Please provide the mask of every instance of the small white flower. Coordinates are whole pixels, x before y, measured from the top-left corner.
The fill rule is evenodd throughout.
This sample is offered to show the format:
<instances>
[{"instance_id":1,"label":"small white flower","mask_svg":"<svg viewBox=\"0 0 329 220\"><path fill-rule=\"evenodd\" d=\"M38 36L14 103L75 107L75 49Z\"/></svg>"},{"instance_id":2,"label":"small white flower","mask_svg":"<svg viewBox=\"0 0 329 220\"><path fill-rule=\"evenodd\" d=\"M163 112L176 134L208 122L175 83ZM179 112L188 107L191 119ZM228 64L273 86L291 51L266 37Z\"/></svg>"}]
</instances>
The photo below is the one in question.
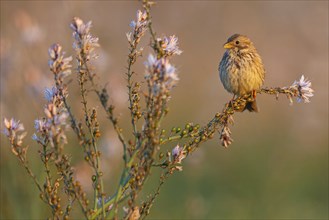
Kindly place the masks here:
<instances>
[{"instance_id":1,"label":"small white flower","mask_svg":"<svg viewBox=\"0 0 329 220\"><path fill-rule=\"evenodd\" d=\"M145 62L145 65L147 69L146 76L145 76L149 81L151 88L152 86L152 91L154 94L156 96L160 94L165 94L171 90L177 83L179 79L177 74L176 72L176 68L169 63L169 59L165 57L158 59L154 56L151 53L148 58L147 62Z\"/></svg>"},{"instance_id":2,"label":"small white flower","mask_svg":"<svg viewBox=\"0 0 329 220\"><path fill-rule=\"evenodd\" d=\"M52 102L57 95L58 95L58 91L56 87L51 87L53 88L46 88L44 92L44 96L45 98L48 102Z\"/></svg>"},{"instance_id":3,"label":"small white flower","mask_svg":"<svg viewBox=\"0 0 329 220\"><path fill-rule=\"evenodd\" d=\"M176 72L176 68L167 61L169 60L166 60L166 62L164 64L166 74L166 78L167 77L173 81L177 81L179 80L178 76Z\"/></svg>"},{"instance_id":4,"label":"small white flower","mask_svg":"<svg viewBox=\"0 0 329 220\"><path fill-rule=\"evenodd\" d=\"M230 129L226 126L224 126L220 134L220 138L222 146L224 146L226 149L233 141L233 140L230 135L231 135L231 133Z\"/></svg>"},{"instance_id":5,"label":"small white flower","mask_svg":"<svg viewBox=\"0 0 329 220\"><path fill-rule=\"evenodd\" d=\"M154 66L155 66L157 60L156 57L151 54L148 56L147 62L145 62L146 67L151 68Z\"/></svg>"},{"instance_id":6,"label":"small white flower","mask_svg":"<svg viewBox=\"0 0 329 220\"><path fill-rule=\"evenodd\" d=\"M57 114L54 118L54 124L57 125L66 125L66 121L69 116L70 115L66 112L65 111L61 112L58 116Z\"/></svg>"},{"instance_id":7,"label":"small white flower","mask_svg":"<svg viewBox=\"0 0 329 220\"><path fill-rule=\"evenodd\" d=\"M186 157L186 153L183 149L183 147L181 147L178 145L177 145L173 148L172 152L173 162L176 163L180 164L185 157Z\"/></svg>"},{"instance_id":8,"label":"small white flower","mask_svg":"<svg viewBox=\"0 0 329 220\"><path fill-rule=\"evenodd\" d=\"M129 25L130 27L135 28L137 24L135 21L131 21Z\"/></svg>"},{"instance_id":9,"label":"small white flower","mask_svg":"<svg viewBox=\"0 0 329 220\"><path fill-rule=\"evenodd\" d=\"M47 144L45 142L45 140L48 138L43 138L38 136L38 135L34 133L31 138L33 138L31 139L43 145Z\"/></svg>"},{"instance_id":10,"label":"small white flower","mask_svg":"<svg viewBox=\"0 0 329 220\"><path fill-rule=\"evenodd\" d=\"M137 29L146 27L147 23L147 13L145 11L143 12L139 10L137 12L136 19L137 17L136 21L131 21L130 26L131 27L134 29Z\"/></svg>"},{"instance_id":11,"label":"small white flower","mask_svg":"<svg viewBox=\"0 0 329 220\"><path fill-rule=\"evenodd\" d=\"M73 65L70 65L70 63L73 59L72 56L67 57L62 59L62 70L66 69L71 67ZM63 58L65 53L61 54L63 55Z\"/></svg>"},{"instance_id":12,"label":"small white flower","mask_svg":"<svg viewBox=\"0 0 329 220\"><path fill-rule=\"evenodd\" d=\"M178 155L180 151L180 147L181 146L177 145L172 149L172 154L175 159Z\"/></svg>"},{"instance_id":13,"label":"small white flower","mask_svg":"<svg viewBox=\"0 0 329 220\"><path fill-rule=\"evenodd\" d=\"M147 14L145 11L143 12L139 10L137 11L136 20L131 21L129 25L133 30L133 31L126 34L128 41L132 44L138 43L140 39L144 34L147 28L148 21L147 18Z\"/></svg>"},{"instance_id":14,"label":"small white flower","mask_svg":"<svg viewBox=\"0 0 329 220\"><path fill-rule=\"evenodd\" d=\"M98 42L99 38L95 37L91 36L93 35L87 34L84 40L85 42L85 48L83 49L87 50L87 51L92 49L92 51L95 47L99 47L100 46Z\"/></svg>"},{"instance_id":15,"label":"small white flower","mask_svg":"<svg viewBox=\"0 0 329 220\"><path fill-rule=\"evenodd\" d=\"M130 32L126 33L126 35L128 42L131 42L132 40L132 34L133 33Z\"/></svg>"},{"instance_id":16,"label":"small white flower","mask_svg":"<svg viewBox=\"0 0 329 220\"><path fill-rule=\"evenodd\" d=\"M72 22L70 26L73 31L73 37L75 40L74 44L73 42L73 47L79 55L82 51L86 56L86 59L89 61L90 57L94 58L98 57L96 55L92 53L96 47L99 47L98 38L94 37L90 34L90 30L92 26L92 22L90 21L86 23L84 23L82 19L75 17Z\"/></svg>"},{"instance_id":17,"label":"small white flower","mask_svg":"<svg viewBox=\"0 0 329 220\"><path fill-rule=\"evenodd\" d=\"M43 120L38 120L38 119L34 121L34 126L35 130L39 132L40 131L42 131L43 125L43 123L44 125Z\"/></svg>"},{"instance_id":18,"label":"small white flower","mask_svg":"<svg viewBox=\"0 0 329 220\"><path fill-rule=\"evenodd\" d=\"M61 49L62 49L61 45L57 44L53 44L48 50L48 53L50 57L52 60L56 60L58 58L58 54L61 54Z\"/></svg>"},{"instance_id":19,"label":"small white flower","mask_svg":"<svg viewBox=\"0 0 329 220\"><path fill-rule=\"evenodd\" d=\"M88 33L89 33L90 30L92 26L92 22L90 21L85 24L82 19L78 18L79 17L75 17L74 16L73 21L70 25L71 29L76 33L79 35L84 35Z\"/></svg>"},{"instance_id":20,"label":"small white flower","mask_svg":"<svg viewBox=\"0 0 329 220\"><path fill-rule=\"evenodd\" d=\"M45 118L41 119L38 119L34 121L34 127L37 132L43 132L47 130L49 130L49 128L51 124L50 122L49 124Z\"/></svg>"},{"instance_id":21,"label":"small white flower","mask_svg":"<svg viewBox=\"0 0 329 220\"><path fill-rule=\"evenodd\" d=\"M178 38L174 35L173 35L168 38L169 37L164 37L163 39L159 38L157 39L160 43L161 46L168 56L175 55L179 55L183 52L179 49L178 44Z\"/></svg>"},{"instance_id":22,"label":"small white flower","mask_svg":"<svg viewBox=\"0 0 329 220\"><path fill-rule=\"evenodd\" d=\"M15 142L16 147L21 145L22 143L23 138L25 137L27 133L21 131L24 131L24 126L19 121L12 118L9 120L6 118L4 118L4 123L5 127L3 131L3 132L11 141L11 143ZM14 146L12 149L12 152L16 155L18 155L17 149ZM19 131L19 135L18 133Z\"/></svg>"},{"instance_id":23,"label":"small white flower","mask_svg":"<svg viewBox=\"0 0 329 220\"><path fill-rule=\"evenodd\" d=\"M32 140L37 141L39 141L39 137L34 133L32 136Z\"/></svg>"},{"instance_id":24,"label":"small white flower","mask_svg":"<svg viewBox=\"0 0 329 220\"><path fill-rule=\"evenodd\" d=\"M147 29L148 20L147 19L147 15L146 11L143 12L139 10L137 11L136 20L131 21L129 25L132 29L132 31L127 33L126 36L131 47L136 48L137 48L137 44L139 43L141 38L144 34Z\"/></svg>"},{"instance_id":25,"label":"small white flower","mask_svg":"<svg viewBox=\"0 0 329 220\"><path fill-rule=\"evenodd\" d=\"M15 133L19 131L24 131L24 127L23 124L21 124L19 120L14 120L16 119L12 118L9 120L6 118L4 118L4 123L5 127L3 131L4 134L9 137L10 133Z\"/></svg>"},{"instance_id":26,"label":"small white flower","mask_svg":"<svg viewBox=\"0 0 329 220\"><path fill-rule=\"evenodd\" d=\"M14 130L17 131L23 131L24 129L23 123L22 125L19 120L15 120L14 118L11 118L9 121L6 117L4 120L5 127L8 129Z\"/></svg>"},{"instance_id":27,"label":"small white flower","mask_svg":"<svg viewBox=\"0 0 329 220\"><path fill-rule=\"evenodd\" d=\"M24 132L19 135L17 135L17 137L16 142L17 140L16 144L18 145L21 145L23 141L23 139L27 134L27 132Z\"/></svg>"},{"instance_id":28,"label":"small white flower","mask_svg":"<svg viewBox=\"0 0 329 220\"><path fill-rule=\"evenodd\" d=\"M59 78L62 79L69 75L71 73L71 69L72 65L70 63L72 60L72 56L64 58L65 53L60 51L62 50L62 49L61 45L57 44L53 44L48 50L49 56L50 56L50 60L48 62L50 69L54 74L58 74Z\"/></svg>"},{"instance_id":29,"label":"small white flower","mask_svg":"<svg viewBox=\"0 0 329 220\"><path fill-rule=\"evenodd\" d=\"M143 12L139 10L137 12L137 20L138 22L142 22L146 21L147 17L147 15L146 11Z\"/></svg>"},{"instance_id":30,"label":"small white flower","mask_svg":"<svg viewBox=\"0 0 329 220\"><path fill-rule=\"evenodd\" d=\"M53 90L48 88L46 88L44 92L44 96L45 98L48 102L52 101L54 95L53 94Z\"/></svg>"},{"instance_id":31,"label":"small white flower","mask_svg":"<svg viewBox=\"0 0 329 220\"><path fill-rule=\"evenodd\" d=\"M161 64L160 69L161 67L160 74L160 78L163 79L162 85L163 84L165 90L171 90L177 83L179 79L177 74L176 72L176 68L172 65L170 64L168 59L164 58L161 59Z\"/></svg>"},{"instance_id":32,"label":"small white flower","mask_svg":"<svg viewBox=\"0 0 329 220\"><path fill-rule=\"evenodd\" d=\"M304 103L308 103L310 102L310 98L314 96L314 91L311 87L311 83L310 80L306 80L308 79L303 76L305 75L302 75L300 79L297 81L295 81L291 87L297 89L298 93L297 97L297 101L300 102L304 101Z\"/></svg>"}]
</instances>

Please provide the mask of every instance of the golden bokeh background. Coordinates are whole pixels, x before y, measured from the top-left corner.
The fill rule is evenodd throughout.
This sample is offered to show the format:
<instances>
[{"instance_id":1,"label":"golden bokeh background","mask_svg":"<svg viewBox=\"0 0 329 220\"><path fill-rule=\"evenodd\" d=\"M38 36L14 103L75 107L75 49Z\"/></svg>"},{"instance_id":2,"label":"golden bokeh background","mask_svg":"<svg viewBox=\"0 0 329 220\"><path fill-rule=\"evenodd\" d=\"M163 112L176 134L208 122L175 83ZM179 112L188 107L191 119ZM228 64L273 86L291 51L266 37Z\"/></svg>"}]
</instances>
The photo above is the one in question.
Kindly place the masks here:
<instances>
[{"instance_id":1,"label":"golden bokeh background","mask_svg":"<svg viewBox=\"0 0 329 220\"><path fill-rule=\"evenodd\" d=\"M189 122L204 124L231 98L220 83L218 75L218 64L224 51L222 45L230 35L236 33L245 34L251 38L262 57L267 71L265 86L289 86L303 74L311 80L315 95L309 104L295 103L291 106L285 96L280 96L277 102L274 97L266 95L257 96L261 113L237 113L232 131L234 142L228 149L220 147L218 135L184 161L184 171L171 177L164 186L152 210L149 219L328 219L328 1L159 1L152 10L154 28L159 36L178 35L180 47L184 52L172 61L179 71L180 83L173 91L169 115L164 125L168 131L173 126L182 126ZM29 132L25 140L29 147L30 164L37 174L42 176L44 172L40 164L37 152L39 147L29 138L33 133L33 121L43 115L43 90L52 85L52 76L47 66L48 48L53 42L61 43L68 56L72 54L72 35L69 24L74 16L93 21L92 33L99 38L101 48L97 51L100 57L94 64L102 84L107 82L112 101L116 106L116 112L121 114L121 124L126 135L130 136L125 79L125 71L128 49L128 45L125 34L130 30L129 23L135 18L136 10L142 7L140 2L118 1L1 1L0 57L1 61L1 121L5 117L19 118ZM1 181L1 219L45 219L51 212L38 197L38 193L30 179L11 153L7 140L1 135L0 159ZM91 103L97 106L103 132L100 145L103 152L103 170L107 179L105 189L112 194L117 185L121 166L121 148L112 129L95 97L91 95ZM86 190L91 190L91 172L86 163L80 160L82 153L72 134L68 131L70 142L66 149L73 155L73 164ZM69 100L78 117L82 120L79 93L76 87L76 80L72 73ZM139 80L144 72L143 64L148 54L149 34L141 41L145 48L144 55L134 66ZM157 171L155 171L146 187L151 193L157 183Z\"/></svg>"}]
</instances>

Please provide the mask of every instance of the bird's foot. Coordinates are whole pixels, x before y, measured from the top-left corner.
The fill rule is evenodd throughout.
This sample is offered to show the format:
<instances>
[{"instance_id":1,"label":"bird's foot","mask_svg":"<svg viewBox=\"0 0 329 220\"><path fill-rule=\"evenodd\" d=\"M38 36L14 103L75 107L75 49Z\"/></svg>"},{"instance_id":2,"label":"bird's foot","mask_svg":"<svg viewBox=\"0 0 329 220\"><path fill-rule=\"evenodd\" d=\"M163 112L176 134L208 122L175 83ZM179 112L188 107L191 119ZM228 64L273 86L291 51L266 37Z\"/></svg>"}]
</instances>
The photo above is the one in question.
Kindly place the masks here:
<instances>
[{"instance_id":1,"label":"bird's foot","mask_svg":"<svg viewBox=\"0 0 329 220\"><path fill-rule=\"evenodd\" d=\"M234 94L231 100L230 100L228 104L230 104L227 106L233 107L234 106L235 96Z\"/></svg>"},{"instance_id":2,"label":"bird's foot","mask_svg":"<svg viewBox=\"0 0 329 220\"><path fill-rule=\"evenodd\" d=\"M257 92L258 91L254 90L252 92L252 96L255 100L257 93Z\"/></svg>"}]
</instances>

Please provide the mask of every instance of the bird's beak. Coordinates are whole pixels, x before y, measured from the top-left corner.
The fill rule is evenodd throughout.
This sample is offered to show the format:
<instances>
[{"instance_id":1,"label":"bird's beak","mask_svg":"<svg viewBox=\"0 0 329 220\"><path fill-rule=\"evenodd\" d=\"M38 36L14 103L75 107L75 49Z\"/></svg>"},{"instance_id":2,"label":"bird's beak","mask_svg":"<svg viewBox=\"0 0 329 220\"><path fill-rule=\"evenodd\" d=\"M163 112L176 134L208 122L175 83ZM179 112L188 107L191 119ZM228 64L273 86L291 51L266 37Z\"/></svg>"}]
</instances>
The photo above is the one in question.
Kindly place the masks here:
<instances>
[{"instance_id":1,"label":"bird's beak","mask_svg":"<svg viewBox=\"0 0 329 220\"><path fill-rule=\"evenodd\" d=\"M223 47L226 49L229 49L233 47L231 43L232 42L227 42L229 43L225 43Z\"/></svg>"}]
</instances>

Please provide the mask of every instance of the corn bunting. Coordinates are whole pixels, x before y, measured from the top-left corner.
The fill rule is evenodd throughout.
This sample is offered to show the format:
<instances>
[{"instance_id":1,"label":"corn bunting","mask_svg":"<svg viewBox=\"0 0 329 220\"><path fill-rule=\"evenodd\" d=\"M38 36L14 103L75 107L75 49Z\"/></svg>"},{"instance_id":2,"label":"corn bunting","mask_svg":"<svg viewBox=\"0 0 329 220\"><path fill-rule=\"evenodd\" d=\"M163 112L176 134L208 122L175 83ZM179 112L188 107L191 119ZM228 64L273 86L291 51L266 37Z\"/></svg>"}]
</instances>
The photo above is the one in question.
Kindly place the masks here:
<instances>
[{"instance_id":1,"label":"corn bunting","mask_svg":"<svg viewBox=\"0 0 329 220\"><path fill-rule=\"evenodd\" d=\"M229 92L234 94L233 99L235 95L240 96L248 94L253 94L253 99L249 102L247 102L245 106L240 111L247 109L252 112L259 112L256 102L256 91L263 85L265 74L265 70L261 58L253 44L249 38L245 36L237 34L233 34L227 41L224 45L224 48L227 49L224 54L222 59L219 65L219 71L220 79L225 89Z\"/></svg>"}]
</instances>

